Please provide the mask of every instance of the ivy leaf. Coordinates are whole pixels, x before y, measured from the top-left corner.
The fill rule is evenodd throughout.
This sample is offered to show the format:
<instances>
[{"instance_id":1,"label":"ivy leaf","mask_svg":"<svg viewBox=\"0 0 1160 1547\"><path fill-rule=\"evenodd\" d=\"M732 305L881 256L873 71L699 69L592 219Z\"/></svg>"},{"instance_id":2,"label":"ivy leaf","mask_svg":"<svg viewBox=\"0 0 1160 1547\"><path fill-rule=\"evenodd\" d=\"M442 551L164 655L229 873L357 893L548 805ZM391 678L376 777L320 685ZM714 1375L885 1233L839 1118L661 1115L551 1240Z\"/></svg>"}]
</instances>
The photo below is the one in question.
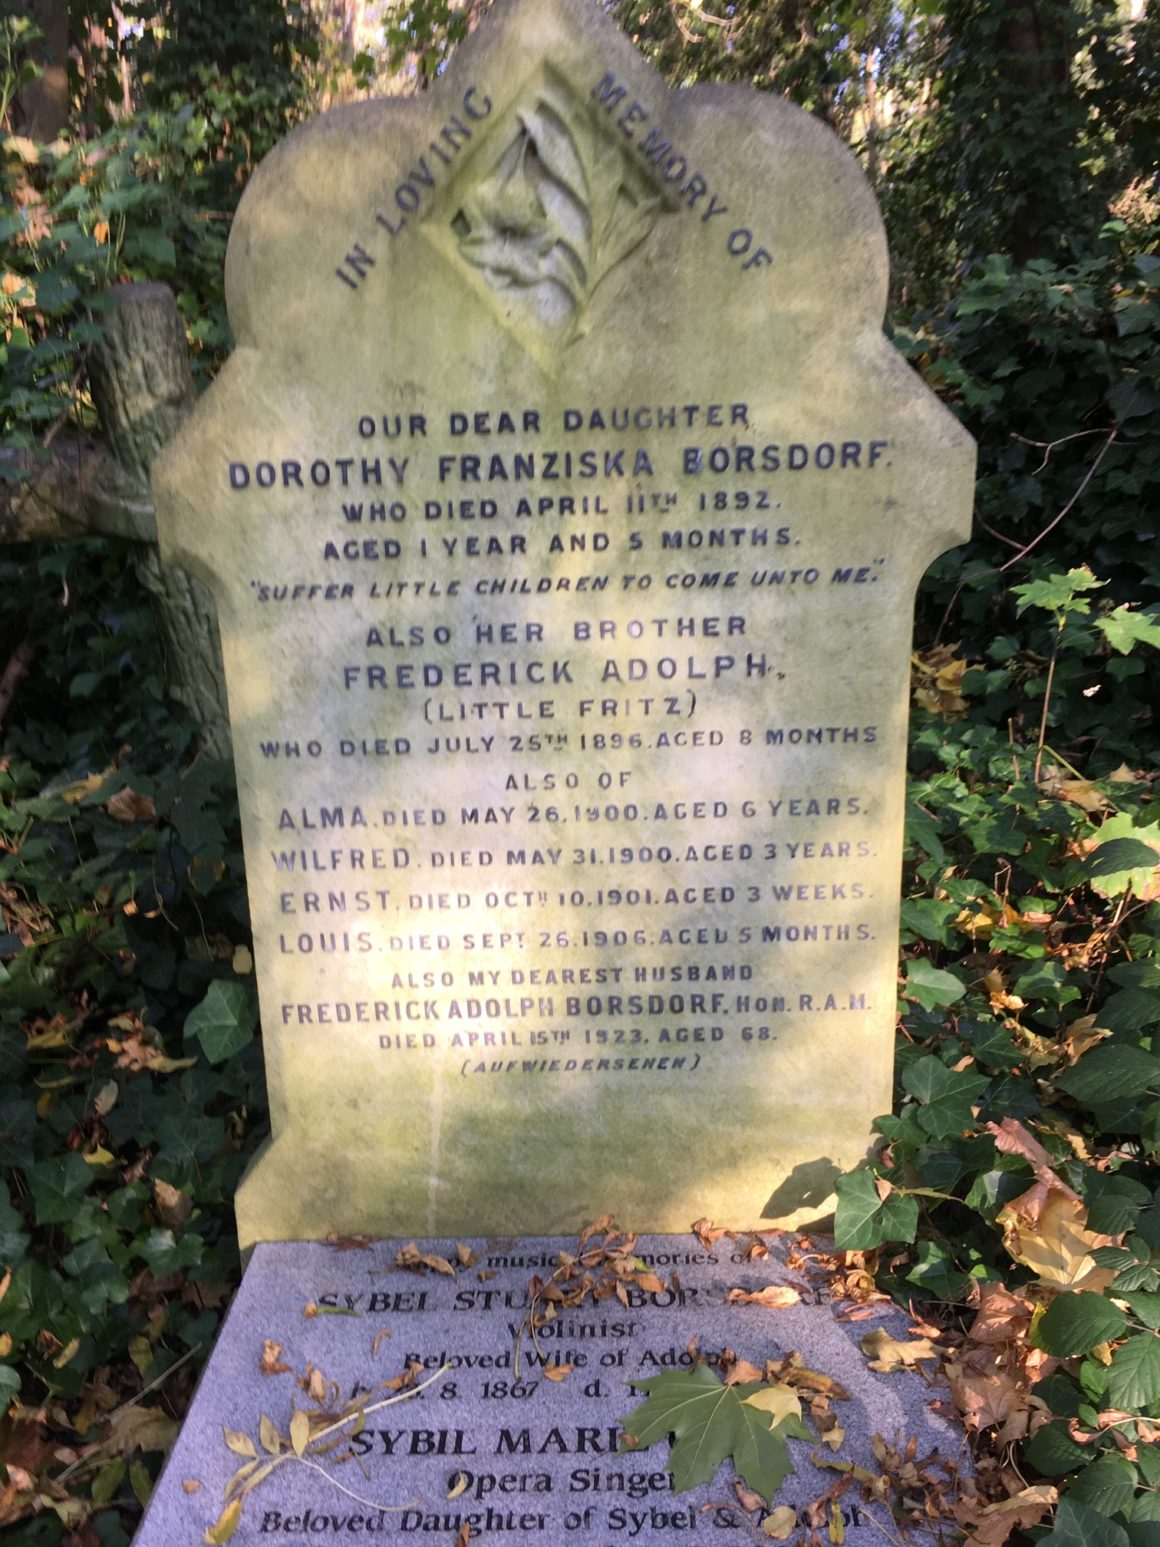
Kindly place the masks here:
<instances>
[{"instance_id":1,"label":"ivy leaf","mask_svg":"<svg viewBox=\"0 0 1160 1547\"><path fill-rule=\"evenodd\" d=\"M990 1082L987 1077L967 1070L957 1071L951 1069L934 1055L926 1055L905 1068L902 1075L902 1086L922 1104L916 1115L917 1122L926 1133L937 1139L959 1134L974 1123L972 1107Z\"/></svg>"},{"instance_id":2,"label":"ivy leaf","mask_svg":"<svg viewBox=\"0 0 1160 1547\"><path fill-rule=\"evenodd\" d=\"M880 1196L873 1173L867 1169L861 1169L838 1178L835 1184L838 1200L835 1221L835 1237L838 1250L865 1250L887 1241L914 1242L919 1213L917 1200L894 1191L885 1200Z\"/></svg>"},{"instance_id":3,"label":"ivy leaf","mask_svg":"<svg viewBox=\"0 0 1160 1547\"><path fill-rule=\"evenodd\" d=\"M1061 1358L1087 1353L1099 1345L1110 1341L1122 1335L1127 1324L1125 1315L1099 1293L1085 1292L1064 1292L1054 1300L1037 1325L1035 1342L1045 1352Z\"/></svg>"},{"instance_id":4,"label":"ivy leaf","mask_svg":"<svg viewBox=\"0 0 1160 1547\"><path fill-rule=\"evenodd\" d=\"M214 1064L223 1062L249 1044L252 1039L254 1019L252 1004L244 986L237 982L215 979L210 985L205 997L185 1019L185 1037L196 1037L209 1061Z\"/></svg>"},{"instance_id":5,"label":"ivy leaf","mask_svg":"<svg viewBox=\"0 0 1160 1547\"><path fill-rule=\"evenodd\" d=\"M793 1468L787 1453L786 1434L800 1438L809 1433L790 1417L771 1428L769 1415L745 1400L766 1389L762 1382L727 1387L703 1364L688 1370L677 1370L630 1384L648 1393L646 1402L620 1421L625 1431L623 1450L637 1450L672 1436L673 1441L669 1461L675 1491L684 1492L710 1480L722 1461L731 1456L736 1470L748 1486L770 1501Z\"/></svg>"},{"instance_id":6,"label":"ivy leaf","mask_svg":"<svg viewBox=\"0 0 1160 1547\"><path fill-rule=\"evenodd\" d=\"M905 994L919 1003L924 1009L933 1010L955 1002L965 994L965 987L961 979L952 973L936 967L924 958L917 958L907 963Z\"/></svg>"},{"instance_id":7,"label":"ivy leaf","mask_svg":"<svg viewBox=\"0 0 1160 1547\"><path fill-rule=\"evenodd\" d=\"M46 1160L28 1168L28 1179L35 1202L37 1222L41 1224L64 1223L72 1220L77 1210L77 1200L89 1187L93 1179L93 1172L78 1153L71 1151L58 1159Z\"/></svg>"},{"instance_id":8,"label":"ivy leaf","mask_svg":"<svg viewBox=\"0 0 1160 1547\"><path fill-rule=\"evenodd\" d=\"M1160 1402L1160 1335L1153 1332L1146 1332L1131 1338L1115 1351L1109 1373L1108 1396L1112 1406L1129 1411L1149 1411Z\"/></svg>"}]
</instances>

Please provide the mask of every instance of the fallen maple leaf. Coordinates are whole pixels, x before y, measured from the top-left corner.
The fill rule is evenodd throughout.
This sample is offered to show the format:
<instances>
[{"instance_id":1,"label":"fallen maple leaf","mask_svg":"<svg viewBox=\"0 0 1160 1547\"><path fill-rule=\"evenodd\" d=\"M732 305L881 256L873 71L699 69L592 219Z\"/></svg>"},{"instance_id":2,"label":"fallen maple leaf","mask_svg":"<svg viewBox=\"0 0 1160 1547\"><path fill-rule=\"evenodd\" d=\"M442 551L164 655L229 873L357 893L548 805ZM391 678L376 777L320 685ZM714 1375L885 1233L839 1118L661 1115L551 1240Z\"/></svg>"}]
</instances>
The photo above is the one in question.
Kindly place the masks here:
<instances>
[{"instance_id":1,"label":"fallen maple leaf","mask_svg":"<svg viewBox=\"0 0 1160 1547\"><path fill-rule=\"evenodd\" d=\"M775 1383L765 1385L744 1400L746 1404L769 1414L769 1421L775 1428L787 1418L801 1418L801 1404L800 1399L794 1390L786 1384Z\"/></svg>"},{"instance_id":2,"label":"fallen maple leaf","mask_svg":"<svg viewBox=\"0 0 1160 1547\"><path fill-rule=\"evenodd\" d=\"M687 1370L678 1370L630 1383L649 1394L644 1404L622 1420L625 1449L636 1450L674 1436L669 1461L675 1492L683 1492L708 1481L725 1458L730 1455L739 1475L768 1502L793 1469L786 1445L787 1437L809 1439L811 1435L799 1418L789 1417L772 1427L767 1414L746 1402L755 1392L768 1389L762 1385L724 1386L704 1363Z\"/></svg>"},{"instance_id":3,"label":"fallen maple leaf","mask_svg":"<svg viewBox=\"0 0 1160 1547\"><path fill-rule=\"evenodd\" d=\"M1089 1254L1097 1247L1118 1244L1119 1238L1087 1230L1088 1209L1073 1191L1053 1176L1040 1181L1006 1205L996 1216L1004 1232L1004 1247L1015 1260L1031 1268L1042 1282L1056 1287L1098 1290L1108 1287L1115 1275L1112 1270L1098 1269Z\"/></svg>"},{"instance_id":4,"label":"fallen maple leaf","mask_svg":"<svg viewBox=\"0 0 1160 1547\"><path fill-rule=\"evenodd\" d=\"M1009 1438L1020 1438L1026 1435L1030 1416L1028 1404L1015 1379L1006 1372L984 1374L966 1373L958 1366L948 1366L947 1373L952 1394L968 1430L977 1431L984 1428L1007 1426L1015 1419L1015 1431Z\"/></svg>"}]
</instances>

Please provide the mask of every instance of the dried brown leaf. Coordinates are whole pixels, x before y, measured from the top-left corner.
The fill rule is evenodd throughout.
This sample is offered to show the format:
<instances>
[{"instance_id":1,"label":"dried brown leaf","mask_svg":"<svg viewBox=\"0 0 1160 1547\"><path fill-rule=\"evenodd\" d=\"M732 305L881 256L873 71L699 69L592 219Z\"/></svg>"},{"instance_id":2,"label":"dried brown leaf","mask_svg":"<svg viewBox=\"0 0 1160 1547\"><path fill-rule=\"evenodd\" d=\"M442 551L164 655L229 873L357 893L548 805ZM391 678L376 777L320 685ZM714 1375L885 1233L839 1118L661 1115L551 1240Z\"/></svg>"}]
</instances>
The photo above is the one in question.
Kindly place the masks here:
<instances>
[{"instance_id":1,"label":"dried brown leaf","mask_svg":"<svg viewBox=\"0 0 1160 1547\"><path fill-rule=\"evenodd\" d=\"M717 1240L726 1234L725 1229L716 1227L710 1219L704 1217L694 1222L691 1228L705 1250L710 1250Z\"/></svg>"},{"instance_id":2,"label":"dried brown leaf","mask_svg":"<svg viewBox=\"0 0 1160 1547\"><path fill-rule=\"evenodd\" d=\"M728 1302L734 1304L752 1304L769 1308L782 1309L801 1303L801 1293L789 1286L779 1285L768 1285L757 1291L748 1291L738 1288L731 1289L727 1296Z\"/></svg>"},{"instance_id":3,"label":"dried brown leaf","mask_svg":"<svg viewBox=\"0 0 1160 1547\"><path fill-rule=\"evenodd\" d=\"M879 1327L867 1333L861 1340L860 1347L869 1360L871 1369L887 1373L913 1367L921 1360L940 1357L940 1350L925 1338L904 1342L892 1338L885 1328Z\"/></svg>"},{"instance_id":4,"label":"dried brown leaf","mask_svg":"<svg viewBox=\"0 0 1160 1547\"><path fill-rule=\"evenodd\" d=\"M1117 1244L1113 1237L1086 1229L1088 1209L1071 1189L1054 1177L1036 1182L1033 1187L1006 1205L997 1217L1004 1231L1004 1244L1011 1257L1034 1270L1040 1281L1060 1288L1102 1290L1111 1282L1114 1272L1096 1268L1089 1254L1097 1247Z\"/></svg>"},{"instance_id":5,"label":"dried brown leaf","mask_svg":"<svg viewBox=\"0 0 1160 1547\"><path fill-rule=\"evenodd\" d=\"M734 1490L742 1509L748 1512L755 1512L766 1507L766 1501L763 1496L748 1488L736 1477L733 1481Z\"/></svg>"},{"instance_id":6,"label":"dried brown leaf","mask_svg":"<svg viewBox=\"0 0 1160 1547\"><path fill-rule=\"evenodd\" d=\"M1002 1153L1020 1156L1028 1161L1037 1172L1040 1167L1050 1171L1053 1163L1050 1155L1040 1142L1022 1124L1012 1117L1004 1117L1000 1123L988 1122L986 1126L993 1136L996 1148Z\"/></svg>"},{"instance_id":7,"label":"dried brown leaf","mask_svg":"<svg viewBox=\"0 0 1160 1547\"><path fill-rule=\"evenodd\" d=\"M277 1374L290 1372L291 1366L281 1361L282 1345L270 1339L263 1339L263 1349L258 1368L263 1375L271 1376Z\"/></svg>"},{"instance_id":8,"label":"dried brown leaf","mask_svg":"<svg viewBox=\"0 0 1160 1547\"><path fill-rule=\"evenodd\" d=\"M243 1502L239 1496L227 1504L213 1526L207 1529L202 1537L207 1547L221 1547L232 1537L240 1521Z\"/></svg>"},{"instance_id":9,"label":"dried brown leaf","mask_svg":"<svg viewBox=\"0 0 1160 1547\"><path fill-rule=\"evenodd\" d=\"M123 1407L114 1412L110 1420L110 1433L104 1445L111 1451L128 1457L138 1451L167 1451L176 1435L178 1427L177 1422L159 1409L142 1403L127 1407Z\"/></svg>"},{"instance_id":10,"label":"dried brown leaf","mask_svg":"<svg viewBox=\"0 0 1160 1547\"><path fill-rule=\"evenodd\" d=\"M784 1505L776 1508L762 1520L761 1529L763 1535L773 1540L784 1541L788 1539L796 1527L797 1521L796 1511L792 1506Z\"/></svg>"},{"instance_id":11,"label":"dried brown leaf","mask_svg":"<svg viewBox=\"0 0 1160 1547\"><path fill-rule=\"evenodd\" d=\"M979 1500L966 1498L959 1501L955 1511L956 1517L969 1531L968 1542L974 1547L1002 1547L1013 1530L1024 1530L1039 1524L1058 1500L1058 1490L1052 1485L1040 1483L1024 1489L1008 1498L990 1505L981 1505Z\"/></svg>"},{"instance_id":12,"label":"dried brown leaf","mask_svg":"<svg viewBox=\"0 0 1160 1547\"><path fill-rule=\"evenodd\" d=\"M109 815L118 821L126 824L141 821L156 821L156 809L151 797L136 793L126 786L106 802L106 809Z\"/></svg>"},{"instance_id":13,"label":"dried brown leaf","mask_svg":"<svg viewBox=\"0 0 1160 1547\"><path fill-rule=\"evenodd\" d=\"M726 1385L730 1386L761 1381L763 1373L761 1369L749 1361L739 1359L733 1362L725 1372L724 1379Z\"/></svg>"},{"instance_id":14,"label":"dried brown leaf","mask_svg":"<svg viewBox=\"0 0 1160 1547\"><path fill-rule=\"evenodd\" d=\"M569 1363L564 1364L545 1366L542 1371L545 1378L550 1381L557 1383L564 1381L573 1372L574 1366Z\"/></svg>"},{"instance_id":15,"label":"dried brown leaf","mask_svg":"<svg viewBox=\"0 0 1160 1547\"><path fill-rule=\"evenodd\" d=\"M193 1207L193 1197L159 1178L154 1178L153 1182L156 1211L162 1223L171 1228L185 1223L190 1217Z\"/></svg>"},{"instance_id":16,"label":"dried brown leaf","mask_svg":"<svg viewBox=\"0 0 1160 1547\"><path fill-rule=\"evenodd\" d=\"M429 1270L454 1278L457 1272L444 1257L434 1254L420 1252L416 1244L412 1242L405 1245L396 1255L396 1266L417 1273Z\"/></svg>"},{"instance_id":17,"label":"dried brown leaf","mask_svg":"<svg viewBox=\"0 0 1160 1547\"><path fill-rule=\"evenodd\" d=\"M247 1458L256 1459L258 1453L252 1439L242 1431L223 1428L224 1439L228 1449L235 1454Z\"/></svg>"}]
</instances>

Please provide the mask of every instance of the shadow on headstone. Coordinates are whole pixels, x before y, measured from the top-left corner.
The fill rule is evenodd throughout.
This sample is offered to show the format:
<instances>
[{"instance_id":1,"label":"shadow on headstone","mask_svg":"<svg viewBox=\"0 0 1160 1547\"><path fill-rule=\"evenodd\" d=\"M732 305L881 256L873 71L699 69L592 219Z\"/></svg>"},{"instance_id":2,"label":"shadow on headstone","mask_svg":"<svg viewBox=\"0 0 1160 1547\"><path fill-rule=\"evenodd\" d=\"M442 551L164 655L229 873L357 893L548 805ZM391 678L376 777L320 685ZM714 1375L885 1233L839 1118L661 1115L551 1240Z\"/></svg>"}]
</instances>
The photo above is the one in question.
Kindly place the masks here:
<instances>
[{"instance_id":1,"label":"shadow on headstone","mask_svg":"<svg viewBox=\"0 0 1160 1547\"><path fill-rule=\"evenodd\" d=\"M769 1198L763 1210L763 1218L779 1219L791 1216L802 1218L803 1223L813 1215L812 1223L820 1223L833 1215L834 1184L843 1171L827 1156L817 1160L798 1164Z\"/></svg>"}]
</instances>

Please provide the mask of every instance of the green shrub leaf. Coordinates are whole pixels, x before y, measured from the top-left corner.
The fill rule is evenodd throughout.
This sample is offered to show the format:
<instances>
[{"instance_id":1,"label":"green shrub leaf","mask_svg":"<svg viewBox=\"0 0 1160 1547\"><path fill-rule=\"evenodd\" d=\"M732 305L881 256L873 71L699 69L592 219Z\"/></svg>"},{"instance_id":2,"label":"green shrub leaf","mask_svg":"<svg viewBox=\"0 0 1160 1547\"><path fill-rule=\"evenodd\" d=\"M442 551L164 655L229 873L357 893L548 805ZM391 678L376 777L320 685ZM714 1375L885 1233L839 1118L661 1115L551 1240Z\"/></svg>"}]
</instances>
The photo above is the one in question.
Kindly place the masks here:
<instances>
[{"instance_id":1,"label":"green shrub leaf","mask_svg":"<svg viewBox=\"0 0 1160 1547\"><path fill-rule=\"evenodd\" d=\"M1104 1517L1087 1504L1074 1502L1070 1497L1065 1497L1058 1503L1053 1529L1039 1540L1053 1547L1130 1547L1128 1534L1123 1526Z\"/></svg>"},{"instance_id":2,"label":"green shrub leaf","mask_svg":"<svg viewBox=\"0 0 1160 1547\"><path fill-rule=\"evenodd\" d=\"M1134 1098L1150 1090L1160 1091L1160 1060L1136 1047L1111 1042L1101 1045L1088 1054L1073 1068L1060 1075L1057 1082L1062 1089L1085 1104L1102 1103L1122 1098Z\"/></svg>"},{"instance_id":3,"label":"green shrub leaf","mask_svg":"<svg viewBox=\"0 0 1160 1547\"><path fill-rule=\"evenodd\" d=\"M1093 1348L1121 1336L1128 1326L1125 1314L1100 1294L1085 1291L1061 1293L1052 1303L1037 1325L1036 1339L1038 1346L1048 1353L1063 1358L1090 1352Z\"/></svg>"},{"instance_id":4,"label":"green shrub leaf","mask_svg":"<svg viewBox=\"0 0 1160 1547\"><path fill-rule=\"evenodd\" d=\"M1117 1456L1108 1455L1101 1457L1082 1471L1069 1490L1067 1496L1069 1500L1081 1503L1105 1516L1110 1516L1124 1509L1131 1501L1135 1494L1137 1479L1136 1469L1127 1461Z\"/></svg>"},{"instance_id":5,"label":"green shrub leaf","mask_svg":"<svg viewBox=\"0 0 1160 1547\"><path fill-rule=\"evenodd\" d=\"M1115 1351L1110 1369L1107 1393L1112 1406L1129 1411L1150 1410L1160 1402L1160 1335L1150 1331L1131 1338Z\"/></svg>"}]
</instances>

